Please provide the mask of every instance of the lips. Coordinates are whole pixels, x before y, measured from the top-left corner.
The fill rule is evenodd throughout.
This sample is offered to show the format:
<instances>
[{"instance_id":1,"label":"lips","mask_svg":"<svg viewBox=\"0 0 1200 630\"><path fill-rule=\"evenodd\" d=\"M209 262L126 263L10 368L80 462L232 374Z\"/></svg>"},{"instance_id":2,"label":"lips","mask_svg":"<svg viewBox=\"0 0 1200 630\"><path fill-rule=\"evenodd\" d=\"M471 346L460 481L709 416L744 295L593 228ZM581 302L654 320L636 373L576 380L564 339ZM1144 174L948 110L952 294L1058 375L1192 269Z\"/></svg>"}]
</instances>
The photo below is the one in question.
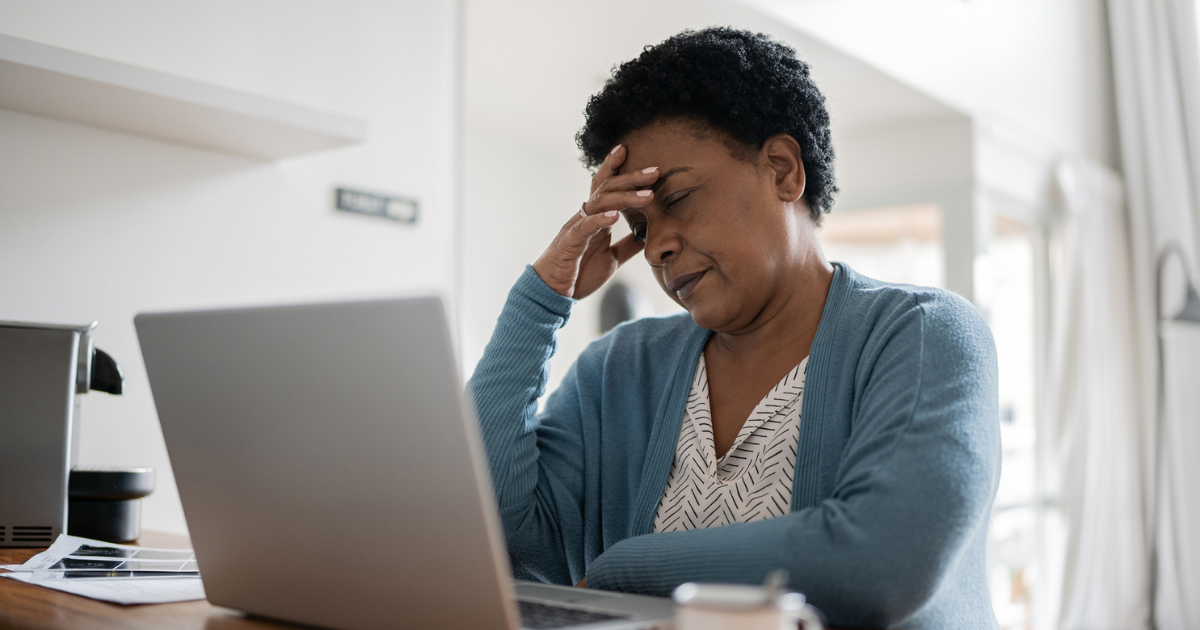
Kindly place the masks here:
<instances>
[{"instance_id":1,"label":"lips","mask_svg":"<svg viewBox=\"0 0 1200 630\"><path fill-rule=\"evenodd\" d=\"M682 275L669 282L667 288L681 300L685 299L694 289L700 279L708 270Z\"/></svg>"}]
</instances>

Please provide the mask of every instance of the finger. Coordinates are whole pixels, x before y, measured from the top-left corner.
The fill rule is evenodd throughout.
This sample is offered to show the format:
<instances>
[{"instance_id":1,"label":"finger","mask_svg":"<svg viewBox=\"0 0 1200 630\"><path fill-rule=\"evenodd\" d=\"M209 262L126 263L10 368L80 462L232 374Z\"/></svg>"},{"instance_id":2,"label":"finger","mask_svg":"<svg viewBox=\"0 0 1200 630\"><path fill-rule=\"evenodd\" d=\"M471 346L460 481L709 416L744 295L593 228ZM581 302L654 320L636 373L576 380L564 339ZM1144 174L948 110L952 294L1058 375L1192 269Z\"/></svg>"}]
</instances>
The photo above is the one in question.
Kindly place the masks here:
<instances>
[{"instance_id":1,"label":"finger","mask_svg":"<svg viewBox=\"0 0 1200 630\"><path fill-rule=\"evenodd\" d=\"M569 244L572 250L582 252L587 246L591 239L604 230L611 228L619 220L619 212L611 210L598 214L590 215L575 222L568 231Z\"/></svg>"},{"instance_id":2,"label":"finger","mask_svg":"<svg viewBox=\"0 0 1200 630\"><path fill-rule=\"evenodd\" d=\"M583 205L587 215L592 216L614 210L619 211L631 208L639 208L644 207L652 203L654 199L654 193L647 189L641 190L618 191L599 194Z\"/></svg>"},{"instance_id":3,"label":"finger","mask_svg":"<svg viewBox=\"0 0 1200 630\"><path fill-rule=\"evenodd\" d=\"M602 162L592 179L592 188L594 189L602 182L615 174L620 165L623 163L627 154L627 150L622 144L618 144L610 152Z\"/></svg>"},{"instance_id":4,"label":"finger","mask_svg":"<svg viewBox=\"0 0 1200 630\"><path fill-rule=\"evenodd\" d=\"M658 178L660 173L657 166L652 166L637 171L614 175L593 186L592 193L593 198L598 194L610 191L623 191L649 188Z\"/></svg>"},{"instance_id":5,"label":"finger","mask_svg":"<svg viewBox=\"0 0 1200 630\"><path fill-rule=\"evenodd\" d=\"M619 221L619 211L610 211L584 217L577 213L564 225L555 241L554 247L562 254L569 258L574 258L583 255L588 248L593 238L603 230L608 230Z\"/></svg>"},{"instance_id":6,"label":"finger","mask_svg":"<svg viewBox=\"0 0 1200 630\"><path fill-rule=\"evenodd\" d=\"M619 265L624 263L643 250L645 246L645 242L636 240L633 234L628 234L612 246Z\"/></svg>"}]
</instances>

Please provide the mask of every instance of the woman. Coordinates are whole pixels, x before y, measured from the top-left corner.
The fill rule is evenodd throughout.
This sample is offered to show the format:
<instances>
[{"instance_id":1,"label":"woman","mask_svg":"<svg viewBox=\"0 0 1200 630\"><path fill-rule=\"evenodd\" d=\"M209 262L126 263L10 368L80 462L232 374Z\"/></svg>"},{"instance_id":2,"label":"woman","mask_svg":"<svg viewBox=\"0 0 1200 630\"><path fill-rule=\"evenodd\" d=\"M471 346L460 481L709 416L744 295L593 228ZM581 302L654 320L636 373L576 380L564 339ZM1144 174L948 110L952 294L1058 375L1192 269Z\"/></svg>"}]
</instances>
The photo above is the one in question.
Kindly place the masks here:
<instances>
[{"instance_id":1,"label":"woman","mask_svg":"<svg viewBox=\"0 0 1200 630\"><path fill-rule=\"evenodd\" d=\"M836 625L940 628L995 627L985 576L985 538L1000 462L995 349L987 327L971 304L945 291L880 283L824 259L815 232L836 191L825 102L793 50L761 35L720 28L679 34L623 65L588 105L585 126L577 138L588 166L596 167L590 196L513 288L471 382L511 557L519 577L662 595L684 581L758 582L777 567ZM660 284L688 313L627 323L588 346L538 413L557 331L576 302L600 288L623 262L641 251ZM633 233L613 244L609 230L623 215Z\"/></svg>"}]
</instances>

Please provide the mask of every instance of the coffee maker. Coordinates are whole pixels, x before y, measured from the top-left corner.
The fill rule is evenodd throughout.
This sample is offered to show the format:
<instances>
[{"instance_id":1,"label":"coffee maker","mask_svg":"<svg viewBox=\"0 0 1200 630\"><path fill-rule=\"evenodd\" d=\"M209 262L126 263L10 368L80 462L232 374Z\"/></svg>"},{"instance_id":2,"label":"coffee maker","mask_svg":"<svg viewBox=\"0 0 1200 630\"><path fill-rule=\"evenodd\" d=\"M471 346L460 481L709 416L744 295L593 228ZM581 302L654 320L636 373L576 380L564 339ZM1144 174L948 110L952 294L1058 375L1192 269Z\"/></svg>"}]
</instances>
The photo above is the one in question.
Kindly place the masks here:
<instances>
[{"instance_id":1,"label":"coffee maker","mask_svg":"<svg viewBox=\"0 0 1200 630\"><path fill-rule=\"evenodd\" d=\"M93 390L116 394L122 393L123 377L118 364L106 353L93 347L92 332L98 323L76 326L0 321L0 547L29 547L46 546L67 529L68 485L71 470L77 461L79 396Z\"/></svg>"}]
</instances>

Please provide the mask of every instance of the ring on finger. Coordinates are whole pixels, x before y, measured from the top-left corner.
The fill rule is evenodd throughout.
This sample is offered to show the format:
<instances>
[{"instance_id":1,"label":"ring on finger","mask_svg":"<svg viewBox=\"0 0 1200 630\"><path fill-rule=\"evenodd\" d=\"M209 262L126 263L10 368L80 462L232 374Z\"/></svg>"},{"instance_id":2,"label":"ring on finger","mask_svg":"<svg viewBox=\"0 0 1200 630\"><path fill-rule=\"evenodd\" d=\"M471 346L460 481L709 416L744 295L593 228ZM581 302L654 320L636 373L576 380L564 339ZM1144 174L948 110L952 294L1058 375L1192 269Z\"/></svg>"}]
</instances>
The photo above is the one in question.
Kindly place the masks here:
<instances>
[{"instance_id":1,"label":"ring on finger","mask_svg":"<svg viewBox=\"0 0 1200 630\"><path fill-rule=\"evenodd\" d=\"M581 217L586 218L589 216L586 211L586 202L584 202L581 206L579 213Z\"/></svg>"}]
</instances>

